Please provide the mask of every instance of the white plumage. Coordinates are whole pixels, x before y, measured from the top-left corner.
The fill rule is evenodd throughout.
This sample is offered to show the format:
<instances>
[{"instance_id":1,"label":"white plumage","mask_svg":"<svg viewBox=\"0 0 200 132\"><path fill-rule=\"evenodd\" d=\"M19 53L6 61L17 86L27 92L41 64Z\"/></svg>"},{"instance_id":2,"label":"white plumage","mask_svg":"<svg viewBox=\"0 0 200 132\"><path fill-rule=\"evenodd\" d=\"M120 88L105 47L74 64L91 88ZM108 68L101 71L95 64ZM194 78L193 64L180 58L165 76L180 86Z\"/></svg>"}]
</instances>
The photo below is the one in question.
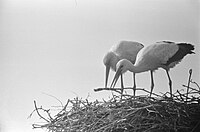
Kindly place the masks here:
<instances>
[{"instance_id":1,"label":"white plumage","mask_svg":"<svg viewBox=\"0 0 200 132\"><path fill-rule=\"evenodd\" d=\"M130 63L133 63L134 65L136 58L137 54L144 46L140 43L132 41L122 41L116 45L112 46L112 47L109 51L104 57L103 61L105 66L106 66L106 74L105 83L105 87L107 87L108 78L109 74L110 68L115 71L116 71L116 65L118 61L122 59L126 59L130 61ZM122 93L123 91L123 78L121 74L121 79ZM135 75L133 72L133 75L134 79L135 80ZM134 86L135 85L135 81L134 82Z\"/></svg>"},{"instance_id":2,"label":"white plumage","mask_svg":"<svg viewBox=\"0 0 200 132\"><path fill-rule=\"evenodd\" d=\"M119 75L127 71L128 70L134 73L138 73L148 71L150 70L151 76L151 96L154 85L153 75L153 71L159 68L160 67L166 70L166 71L169 81L170 93L172 97L172 82L168 73L169 69L173 67L182 60L185 55L195 53L191 50L194 50L194 46L190 44L184 43L176 43L168 41L161 41L146 47L145 47L141 50L139 52L137 56L135 64L133 65L129 60L123 59L118 62L116 68L117 66L117 71L113 80L111 87L114 87L118 79Z\"/></svg>"}]
</instances>

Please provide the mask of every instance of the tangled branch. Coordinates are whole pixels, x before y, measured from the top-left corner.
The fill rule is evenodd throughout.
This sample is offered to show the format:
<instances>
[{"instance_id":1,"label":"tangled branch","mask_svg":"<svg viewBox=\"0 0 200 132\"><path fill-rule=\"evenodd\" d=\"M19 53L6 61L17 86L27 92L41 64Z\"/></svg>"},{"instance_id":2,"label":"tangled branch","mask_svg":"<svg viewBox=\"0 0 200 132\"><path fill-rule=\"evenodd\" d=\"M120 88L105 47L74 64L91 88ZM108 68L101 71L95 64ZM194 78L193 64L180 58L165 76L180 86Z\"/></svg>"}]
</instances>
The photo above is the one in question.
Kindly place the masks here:
<instances>
[{"instance_id":1,"label":"tangled branch","mask_svg":"<svg viewBox=\"0 0 200 132\"><path fill-rule=\"evenodd\" d=\"M58 113L54 116L52 116L49 109L45 109L37 106L36 101L34 101L34 106L35 108L31 114L30 117L35 113L37 114L40 119L45 122L41 124L33 124L33 128L45 128L52 132L73 132L77 131L90 132L118 132L116 131L124 132L128 132L135 131L139 132L148 131L154 131L189 132L193 132L197 131L200 126L200 90L199 85L191 80L191 76L192 72L190 72L188 85L183 85L184 89L178 90L173 94L172 98L168 98L169 92L159 94L153 93L154 97L142 96L133 96L126 94L116 96L118 95L113 94L113 97L108 100L99 101L97 100L91 102L87 99L84 100L79 98L69 99L68 98L67 102ZM94 90L96 91L112 90L120 94L121 88L98 88ZM150 92L142 88L137 88L137 90L141 90L149 94ZM124 89L132 89L130 86Z\"/></svg>"}]
</instances>

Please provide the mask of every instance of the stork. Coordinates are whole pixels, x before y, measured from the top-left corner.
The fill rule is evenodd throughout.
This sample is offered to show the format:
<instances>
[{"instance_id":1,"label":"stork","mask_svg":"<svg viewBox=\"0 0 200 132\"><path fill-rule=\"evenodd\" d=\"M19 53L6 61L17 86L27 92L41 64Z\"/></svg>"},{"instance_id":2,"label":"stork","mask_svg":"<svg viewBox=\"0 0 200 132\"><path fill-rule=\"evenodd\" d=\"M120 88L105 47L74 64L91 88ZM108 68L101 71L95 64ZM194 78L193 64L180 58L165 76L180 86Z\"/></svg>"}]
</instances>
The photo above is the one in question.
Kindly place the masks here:
<instances>
[{"instance_id":1,"label":"stork","mask_svg":"<svg viewBox=\"0 0 200 132\"><path fill-rule=\"evenodd\" d=\"M177 64L188 54L192 54L195 53L191 50L194 50L194 45L186 43L178 43L167 41L159 41L161 42L156 42L156 43L143 48L144 49L140 50L137 56L136 61L134 65L128 60L127 59L123 59L118 62L116 66L116 73L112 82L111 87L114 87L118 79L119 75L123 74L124 73L128 70L134 73L139 73L143 72L148 71L150 70L151 76L151 87L150 96L151 96L154 86L153 71L157 70L159 68L163 68L166 72L169 82L170 94L172 98L172 82L169 73L170 68L172 68Z\"/></svg>"},{"instance_id":2,"label":"stork","mask_svg":"<svg viewBox=\"0 0 200 132\"><path fill-rule=\"evenodd\" d=\"M112 46L108 53L104 56L103 62L106 68L105 87L106 89L107 87L108 80L110 68L115 71L116 71L116 65L118 61L122 59L126 59L130 61L130 63L133 63L134 65L136 58L137 54L144 46L140 43L132 41L122 41L116 45ZM122 91L121 91L123 94L123 87L124 89L123 81L123 77L121 73L121 83ZM136 87L135 82L135 73L133 73L133 78L134 84L133 89L137 88ZM134 89L134 93L135 95L135 91Z\"/></svg>"}]
</instances>

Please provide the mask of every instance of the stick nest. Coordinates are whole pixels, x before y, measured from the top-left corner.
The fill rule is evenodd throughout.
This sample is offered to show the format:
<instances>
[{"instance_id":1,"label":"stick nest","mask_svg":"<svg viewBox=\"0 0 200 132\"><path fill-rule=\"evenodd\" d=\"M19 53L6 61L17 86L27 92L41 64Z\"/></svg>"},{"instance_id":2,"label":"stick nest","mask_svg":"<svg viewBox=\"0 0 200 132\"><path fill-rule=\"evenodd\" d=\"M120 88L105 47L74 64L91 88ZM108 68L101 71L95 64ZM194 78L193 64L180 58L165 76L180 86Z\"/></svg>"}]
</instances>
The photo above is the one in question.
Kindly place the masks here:
<instances>
[{"instance_id":1,"label":"stick nest","mask_svg":"<svg viewBox=\"0 0 200 132\"><path fill-rule=\"evenodd\" d=\"M180 90L173 94L172 98L168 98L165 94L160 95L154 94L154 97L143 96L139 96L135 97L128 95L121 95L119 96L113 95L112 98L106 101L104 100L100 101L96 100L91 102L86 99L75 98L67 101L67 103L60 109L58 113L52 116L50 108L47 110L41 107L38 107L35 100L34 103L35 108L31 115L36 112L43 122L44 123L37 123L33 124L33 128L45 128L51 132L193 132L197 131L200 127L200 88L196 82L197 89L187 86L182 85L188 89L186 93Z\"/></svg>"},{"instance_id":2,"label":"stick nest","mask_svg":"<svg viewBox=\"0 0 200 132\"><path fill-rule=\"evenodd\" d=\"M72 100L69 100L62 110L52 118L49 111L42 108L37 108L36 102L34 102L36 107L35 111L40 112L42 111L47 113L47 117L45 119L43 116L39 115L47 123L39 124L33 124L33 128L46 128L52 132L145 132L157 132L161 131L165 132L188 132L193 130L198 124L200 120L200 104L195 102L189 103L180 102L166 98L160 98L138 97L130 97L132 96L122 98L118 96L113 96L113 98L107 101L98 102L100 101L89 102L88 99L84 100L76 98ZM69 110L68 106L72 107Z\"/></svg>"}]
</instances>

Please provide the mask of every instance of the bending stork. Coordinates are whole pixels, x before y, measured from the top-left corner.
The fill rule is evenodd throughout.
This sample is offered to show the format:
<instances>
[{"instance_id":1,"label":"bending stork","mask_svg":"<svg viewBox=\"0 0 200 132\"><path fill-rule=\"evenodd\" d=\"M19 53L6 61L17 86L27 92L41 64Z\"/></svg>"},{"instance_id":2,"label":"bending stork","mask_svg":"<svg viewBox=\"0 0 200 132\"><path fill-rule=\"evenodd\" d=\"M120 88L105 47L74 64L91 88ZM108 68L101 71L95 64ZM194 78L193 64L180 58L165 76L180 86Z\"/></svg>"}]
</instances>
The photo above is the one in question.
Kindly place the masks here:
<instances>
[{"instance_id":1,"label":"bending stork","mask_svg":"<svg viewBox=\"0 0 200 132\"><path fill-rule=\"evenodd\" d=\"M176 43L168 41L161 41L146 47L139 51L139 52L137 56L136 61L134 65L128 60L127 59L123 59L118 62L116 67L117 69L117 71L111 85L111 87L114 87L118 79L119 75L123 74L124 73L128 70L134 73L138 73L148 71L150 70L151 76L151 89L150 96L151 96L154 86L153 71L156 70L161 67L161 68L165 69L166 72L168 77L169 82L170 94L172 98L172 82L169 73L170 68L172 68L177 64L188 54L192 54L195 53L191 50L194 50L194 45L186 43Z\"/></svg>"},{"instance_id":2,"label":"bending stork","mask_svg":"<svg viewBox=\"0 0 200 132\"><path fill-rule=\"evenodd\" d=\"M144 47L141 43L130 41L122 41L118 44L113 46L109 51L104 57L103 62L106 67L105 87L107 88L107 84L109 75L110 68L115 71L116 71L116 65L118 61L122 59L126 59L130 61L130 63L134 64L136 59L137 53ZM136 89L135 80L135 73L133 73L133 77L134 85L133 87L134 91L134 95L135 93L135 87ZM123 87L124 89L123 82L123 78L121 73L121 83L122 91L121 91L123 94Z\"/></svg>"}]
</instances>

